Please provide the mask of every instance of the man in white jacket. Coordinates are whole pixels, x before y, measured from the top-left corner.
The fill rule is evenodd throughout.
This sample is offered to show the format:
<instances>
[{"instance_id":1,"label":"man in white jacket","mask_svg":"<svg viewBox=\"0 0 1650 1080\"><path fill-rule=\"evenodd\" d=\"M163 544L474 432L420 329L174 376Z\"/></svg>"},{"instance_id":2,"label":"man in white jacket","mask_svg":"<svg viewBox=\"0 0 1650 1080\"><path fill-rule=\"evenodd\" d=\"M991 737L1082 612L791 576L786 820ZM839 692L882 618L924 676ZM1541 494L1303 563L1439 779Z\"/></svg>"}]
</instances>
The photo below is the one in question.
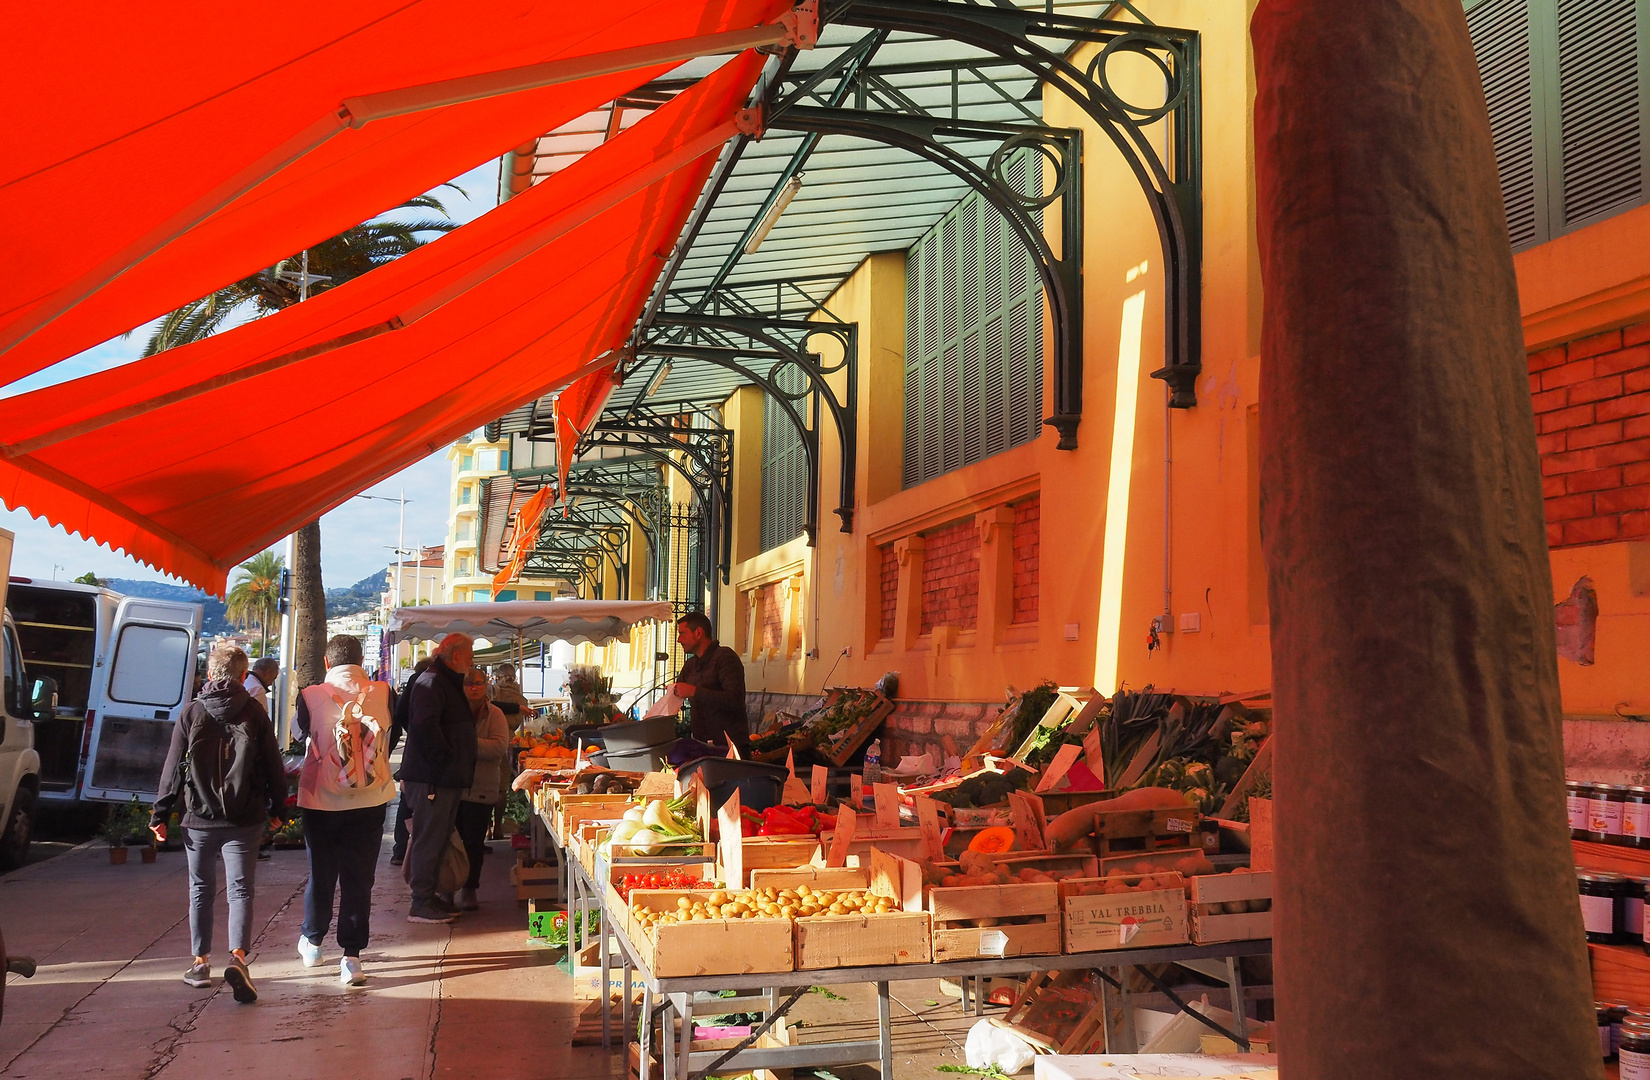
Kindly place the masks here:
<instances>
[{"instance_id":1,"label":"man in white jacket","mask_svg":"<svg viewBox=\"0 0 1650 1080\"><path fill-rule=\"evenodd\" d=\"M338 892L337 941L344 954L340 964L340 982L351 987L366 983L359 956L368 942L371 896L388 803L396 796L389 760L391 718L387 683L372 681L362 667L362 644L357 638L339 634L328 641L324 655L328 668L324 681L302 690L293 723L309 739L299 781L299 799L311 873L305 894L305 914L297 953L307 968L322 963L321 945L332 920L334 891Z\"/></svg>"}]
</instances>

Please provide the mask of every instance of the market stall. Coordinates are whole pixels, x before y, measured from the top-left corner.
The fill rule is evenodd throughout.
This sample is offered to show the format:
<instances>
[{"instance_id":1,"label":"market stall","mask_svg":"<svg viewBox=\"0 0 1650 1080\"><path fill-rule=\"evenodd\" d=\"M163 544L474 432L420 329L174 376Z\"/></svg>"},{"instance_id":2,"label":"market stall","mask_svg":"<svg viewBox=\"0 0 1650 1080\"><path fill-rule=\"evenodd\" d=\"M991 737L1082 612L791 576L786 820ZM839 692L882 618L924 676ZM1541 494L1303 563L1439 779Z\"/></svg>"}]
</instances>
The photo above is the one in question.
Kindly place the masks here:
<instances>
[{"instance_id":1,"label":"market stall","mask_svg":"<svg viewBox=\"0 0 1650 1080\"><path fill-rule=\"evenodd\" d=\"M955 980L979 1017L988 980L1012 981L1019 987L1008 1013L989 1020L1043 1054L1138 1050L1133 1004L1145 997L1178 1011L1212 1045L1248 1050L1269 1046L1269 1029L1256 1036L1239 960L1271 954L1270 852L1250 834L1249 811L1264 825L1270 727L1264 707L1146 692L1106 698L1042 687L1017 697L949 775L898 784L856 775L846 799L826 791L832 740L869 737L875 725L830 721L814 765L797 765L804 729L793 724L772 788L757 783L758 807L743 805L741 781L759 765L728 761L724 770L685 769L624 778L632 794L596 794L587 772L570 779L547 773L529 782L534 808L566 868L569 950L594 966L604 1047L616 1021L628 1050L640 998L639 1073L688 1080L722 1071L879 1063L892 1076L888 983L927 979ZM856 983L877 987L877 1038L793 1044L785 1014L809 987ZM1162 978L1170 964L1222 982L1230 1012L1193 1007ZM697 1014L748 1011L765 1019L730 1043L694 1045Z\"/></svg>"}]
</instances>

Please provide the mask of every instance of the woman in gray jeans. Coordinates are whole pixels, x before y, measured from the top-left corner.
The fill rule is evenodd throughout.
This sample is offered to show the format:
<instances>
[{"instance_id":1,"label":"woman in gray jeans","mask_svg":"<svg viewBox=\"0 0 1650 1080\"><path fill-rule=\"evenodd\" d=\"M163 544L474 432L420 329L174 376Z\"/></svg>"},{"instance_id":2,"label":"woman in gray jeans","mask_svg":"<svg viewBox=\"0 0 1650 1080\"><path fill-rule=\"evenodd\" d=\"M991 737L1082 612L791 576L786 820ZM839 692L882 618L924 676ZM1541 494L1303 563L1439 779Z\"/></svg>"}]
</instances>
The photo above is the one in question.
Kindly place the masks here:
<instances>
[{"instance_id":1,"label":"woman in gray jeans","mask_svg":"<svg viewBox=\"0 0 1650 1080\"><path fill-rule=\"evenodd\" d=\"M149 825L157 840L166 840L168 819L181 798L190 881L190 925L194 958L183 980L194 987L209 987L216 884L216 863L220 853L225 864L231 958L223 974L237 1001L250 1004L258 999L245 956L250 946L257 853L268 822L284 817L287 786L283 763L268 714L243 688L248 659L241 649L225 644L214 649L208 661L207 682L176 723Z\"/></svg>"}]
</instances>

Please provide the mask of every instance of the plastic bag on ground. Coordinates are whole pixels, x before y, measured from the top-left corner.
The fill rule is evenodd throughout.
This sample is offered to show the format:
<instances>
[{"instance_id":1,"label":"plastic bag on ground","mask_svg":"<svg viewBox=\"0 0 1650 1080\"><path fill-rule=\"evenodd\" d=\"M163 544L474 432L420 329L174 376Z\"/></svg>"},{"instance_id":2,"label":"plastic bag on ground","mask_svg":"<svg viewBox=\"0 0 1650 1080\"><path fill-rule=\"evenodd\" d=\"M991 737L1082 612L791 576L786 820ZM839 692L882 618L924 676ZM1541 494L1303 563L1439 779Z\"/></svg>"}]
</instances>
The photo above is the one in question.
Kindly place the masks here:
<instances>
[{"instance_id":1,"label":"plastic bag on ground","mask_svg":"<svg viewBox=\"0 0 1650 1080\"><path fill-rule=\"evenodd\" d=\"M970 1028L965 1045L966 1064L971 1068L984 1069L993 1066L1008 1074L1016 1074L1031 1064L1035 1056L1035 1049L1025 1040L983 1018Z\"/></svg>"}]
</instances>

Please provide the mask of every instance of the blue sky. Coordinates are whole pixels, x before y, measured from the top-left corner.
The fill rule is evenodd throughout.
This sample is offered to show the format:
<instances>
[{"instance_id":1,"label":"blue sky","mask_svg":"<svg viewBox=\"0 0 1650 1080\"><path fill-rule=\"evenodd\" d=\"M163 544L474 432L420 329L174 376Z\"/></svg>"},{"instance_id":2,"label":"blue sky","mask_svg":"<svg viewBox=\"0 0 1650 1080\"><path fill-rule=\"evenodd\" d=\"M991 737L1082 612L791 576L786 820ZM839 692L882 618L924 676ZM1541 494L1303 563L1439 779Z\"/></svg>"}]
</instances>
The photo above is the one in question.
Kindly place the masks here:
<instances>
[{"instance_id":1,"label":"blue sky","mask_svg":"<svg viewBox=\"0 0 1650 1080\"><path fill-rule=\"evenodd\" d=\"M0 526L17 535L11 573L24 576L68 579L91 571L99 576L162 580L166 576L108 548L71 535L23 512L0 509ZM324 584L329 587L347 586L379 570L392 561L397 532L399 506L392 502L352 499L322 517L322 559ZM441 543L445 537L449 466L442 454L435 454L370 489L367 493L394 498L406 490L406 546ZM7 396L111 368L137 359L150 330L144 326L130 335L96 346L0 391ZM457 222L468 222L496 206L498 164L491 160L453 181L465 194L443 189L436 193Z\"/></svg>"}]
</instances>

